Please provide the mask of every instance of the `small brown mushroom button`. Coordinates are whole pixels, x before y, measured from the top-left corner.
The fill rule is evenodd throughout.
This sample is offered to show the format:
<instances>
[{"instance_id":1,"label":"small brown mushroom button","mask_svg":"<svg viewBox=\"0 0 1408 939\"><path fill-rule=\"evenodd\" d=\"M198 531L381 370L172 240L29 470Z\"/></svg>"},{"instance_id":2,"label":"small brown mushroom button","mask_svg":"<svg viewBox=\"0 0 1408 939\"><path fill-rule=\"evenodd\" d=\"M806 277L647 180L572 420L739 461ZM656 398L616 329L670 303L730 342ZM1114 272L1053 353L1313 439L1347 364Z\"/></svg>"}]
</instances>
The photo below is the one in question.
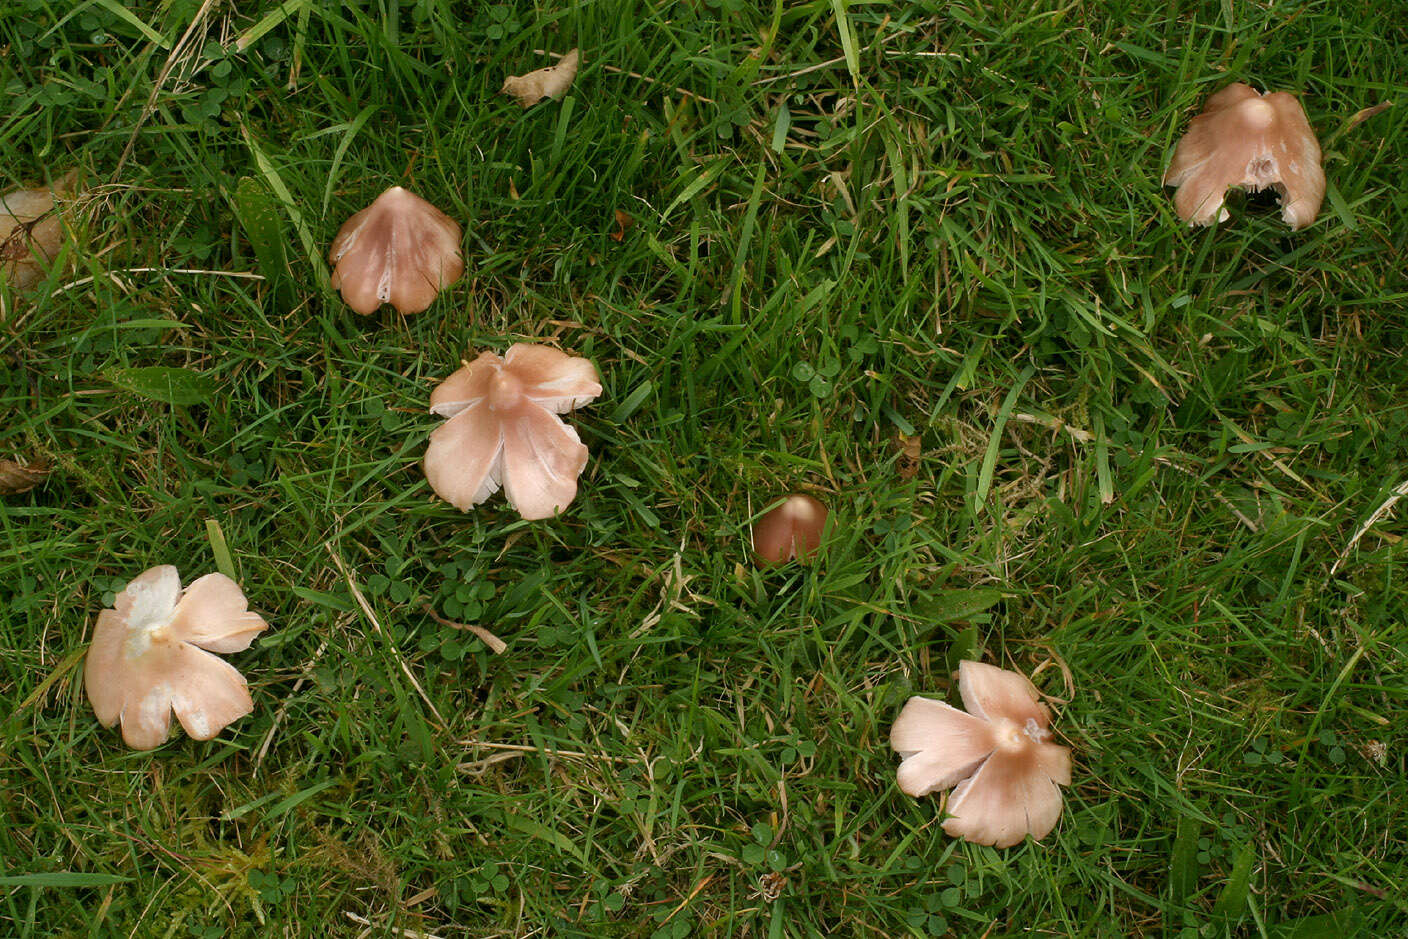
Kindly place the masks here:
<instances>
[{"instance_id":1,"label":"small brown mushroom button","mask_svg":"<svg viewBox=\"0 0 1408 939\"><path fill-rule=\"evenodd\" d=\"M114 608L101 611L84 665L85 690L100 722L108 728L120 722L125 743L136 749L154 749L166 740L173 711L191 738L209 740L230 723L251 712L254 707L244 678L235 668L213 653L242 652L268 624L249 609L241 589L229 578L216 572L199 578L183 591L176 567L165 565L151 568L132 580L115 599Z\"/></svg>"},{"instance_id":2,"label":"small brown mushroom button","mask_svg":"<svg viewBox=\"0 0 1408 939\"><path fill-rule=\"evenodd\" d=\"M780 565L794 559L805 561L815 554L821 544L828 517L828 508L816 499L806 494L793 494L756 521L752 533L753 549L760 566Z\"/></svg>"},{"instance_id":3,"label":"small brown mushroom button","mask_svg":"<svg viewBox=\"0 0 1408 939\"><path fill-rule=\"evenodd\" d=\"M1243 83L1234 83L1212 95L1178 144L1163 181L1165 185L1178 187L1173 200L1179 216L1191 225L1207 225L1229 218L1224 202L1228 187L1242 187L1253 193L1270 188L1279 192L1283 219L1292 229L1301 229L1313 223L1327 189L1319 144L1297 97L1287 92L1261 94Z\"/></svg>"},{"instance_id":4,"label":"small brown mushroom button","mask_svg":"<svg viewBox=\"0 0 1408 939\"><path fill-rule=\"evenodd\" d=\"M369 315L384 303L389 303L403 314L420 312L429 307L441 289L454 283L465 271L460 249L461 227L432 204L399 186L390 188L365 209L353 215L339 231L329 251L329 259L335 266L330 286L341 291L344 300L358 314Z\"/></svg>"}]
</instances>

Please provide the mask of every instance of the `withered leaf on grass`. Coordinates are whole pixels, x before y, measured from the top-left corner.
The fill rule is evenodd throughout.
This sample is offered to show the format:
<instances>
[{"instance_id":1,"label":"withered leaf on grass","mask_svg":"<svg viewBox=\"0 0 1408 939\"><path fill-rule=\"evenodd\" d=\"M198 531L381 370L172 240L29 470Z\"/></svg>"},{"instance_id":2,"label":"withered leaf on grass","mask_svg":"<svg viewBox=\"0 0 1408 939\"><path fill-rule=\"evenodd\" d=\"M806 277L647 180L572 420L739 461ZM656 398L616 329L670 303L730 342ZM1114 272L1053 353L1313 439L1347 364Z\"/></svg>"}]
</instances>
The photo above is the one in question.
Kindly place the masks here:
<instances>
[{"instance_id":1,"label":"withered leaf on grass","mask_svg":"<svg viewBox=\"0 0 1408 939\"><path fill-rule=\"evenodd\" d=\"M614 214L617 229L608 235L616 242L622 242L625 236L626 231L635 225L635 219L629 214L618 208Z\"/></svg>"},{"instance_id":2,"label":"withered leaf on grass","mask_svg":"<svg viewBox=\"0 0 1408 939\"><path fill-rule=\"evenodd\" d=\"M899 474L902 479L912 479L917 473L920 465L922 454L922 444L920 435L906 435L902 431L896 435L899 449Z\"/></svg>"},{"instance_id":3,"label":"withered leaf on grass","mask_svg":"<svg viewBox=\"0 0 1408 939\"><path fill-rule=\"evenodd\" d=\"M505 81L501 91L515 97L523 108L528 108L545 98L558 99L564 95L576 77L579 63L579 49L573 49L563 56L555 65L539 69L520 76L509 76Z\"/></svg>"},{"instance_id":4,"label":"withered leaf on grass","mask_svg":"<svg viewBox=\"0 0 1408 939\"><path fill-rule=\"evenodd\" d=\"M41 280L49 263L58 255L65 233L60 213L55 207L55 198L71 195L77 190L78 170L72 170L48 187L12 190L0 196L0 279L19 289L24 289Z\"/></svg>"},{"instance_id":5,"label":"withered leaf on grass","mask_svg":"<svg viewBox=\"0 0 1408 939\"><path fill-rule=\"evenodd\" d=\"M42 483L52 473L52 464L47 460L40 458L24 464L8 459L0 459L0 494L17 494L27 492Z\"/></svg>"},{"instance_id":6,"label":"withered leaf on grass","mask_svg":"<svg viewBox=\"0 0 1408 939\"><path fill-rule=\"evenodd\" d=\"M1394 105L1390 100L1376 105L1362 109L1355 113L1349 120L1346 127L1346 130L1352 129L1367 120L1390 109Z\"/></svg>"}]
</instances>

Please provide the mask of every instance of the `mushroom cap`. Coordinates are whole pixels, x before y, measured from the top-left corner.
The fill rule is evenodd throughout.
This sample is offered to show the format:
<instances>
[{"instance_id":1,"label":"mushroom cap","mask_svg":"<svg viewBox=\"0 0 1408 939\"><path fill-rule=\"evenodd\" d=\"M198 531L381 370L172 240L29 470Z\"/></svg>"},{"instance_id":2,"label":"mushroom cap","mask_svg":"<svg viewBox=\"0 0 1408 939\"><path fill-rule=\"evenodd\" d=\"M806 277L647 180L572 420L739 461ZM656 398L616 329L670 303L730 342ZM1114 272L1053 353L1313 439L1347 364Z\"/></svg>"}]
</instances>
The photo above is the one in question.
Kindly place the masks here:
<instances>
[{"instance_id":1,"label":"mushroom cap","mask_svg":"<svg viewBox=\"0 0 1408 939\"><path fill-rule=\"evenodd\" d=\"M1050 752L1036 748L1030 755L997 750L969 777L956 786L946 805L948 816L942 826L947 834L976 843L1005 848L1018 844L1028 835L1039 841L1054 829L1063 807L1063 798L1057 781L1063 778L1069 783L1069 757L1056 755L1066 750L1047 743ZM1064 769L1066 776L1054 775Z\"/></svg>"},{"instance_id":2,"label":"mushroom cap","mask_svg":"<svg viewBox=\"0 0 1408 939\"><path fill-rule=\"evenodd\" d=\"M242 590L224 574L213 573L199 578L182 591L177 569L167 564L149 569L131 581L117 597L113 608L100 612L84 668L85 689L102 726L110 727L120 722L125 743L137 749L153 749L166 741L173 710L189 736L200 740L211 739L228 724L252 711L253 703L242 675L214 653L242 652L268 625L259 615L249 611Z\"/></svg>"},{"instance_id":3,"label":"mushroom cap","mask_svg":"<svg viewBox=\"0 0 1408 939\"><path fill-rule=\"evenodd\" d=\"M451 375L431 393L430 411L449 420L432 432L423 467L433 491L464 512L488 498L502 486L510 503L526 520L549 518L565 509L576 495L578 478L589 456L576 431L557 416L594 400L602 391L593 363L547 346L517 343L502 357L486 351Z\"/></svg>"},{"instance_id":4,"label":"mushroom cap","mask_svg":"<svg viewBox=\"0 0 1408 939\"><path fill-rule=\"evenodd\" d=\"M906 703L891 730L891 745L903 758L896 777L902 791L916 797L957 785L948 800L944 830L952 836L998 847L1011 847L1029 835L1038 840L1053 830L1063 806L1059 786L1070 784L1070 752L1067 748L1050 742L1050 715L1031 683L1022 675L981 663L963 660L959 669L959 689L967 712L928 698L913 697Z\"/></svg>"},{"instance_id":5,"label":"mushroom cap","mask_svg":"<svg viewBox=\"0 0 1408 939\"><path fill-rule=\"evenodd\" d=\"M1246 84L1234 83L1212 95L1178 144L1163 180L1165 185L1178 187L1173 200L1179 216L1191 225L1206 225L1229 217L1224 205L1227 188L1237 186L1253 192L1272 187L1280 194L1283 220L1293 229L1301 229L1313 223L1327 189L1318 141L1296 96L1286 92L1260 94Z\"/></svg>"},{"instance_id":6,"label":"mushroom cap","mask_svg":"<svg viewBox=\"0 0 1408 939\"><path fill-rule=\"evenodd\" d=\"M812 496L798 493L790 495L781 503L757 519L752 530L753 551L760 566L780 565L794 559L805 561L815 554L821 545L829 514L827 507Z\"/></svg>"},{"instance_id":7,"label":"mushroom cap","mask_svg":"<svg viewBox=\"0 0 1408 939\"><path fill-rule=\"evenodd\" d=\"M352 309L363 316L373 313L382 303L390 303L402 314L421 312L428 308L442 288L454 283L465 271L460 249L461 227L432 204L397 185L384 192L371 205L350 217L335 237L328 256L335 267L330 282Z\"/></svg>"}]
</instances>

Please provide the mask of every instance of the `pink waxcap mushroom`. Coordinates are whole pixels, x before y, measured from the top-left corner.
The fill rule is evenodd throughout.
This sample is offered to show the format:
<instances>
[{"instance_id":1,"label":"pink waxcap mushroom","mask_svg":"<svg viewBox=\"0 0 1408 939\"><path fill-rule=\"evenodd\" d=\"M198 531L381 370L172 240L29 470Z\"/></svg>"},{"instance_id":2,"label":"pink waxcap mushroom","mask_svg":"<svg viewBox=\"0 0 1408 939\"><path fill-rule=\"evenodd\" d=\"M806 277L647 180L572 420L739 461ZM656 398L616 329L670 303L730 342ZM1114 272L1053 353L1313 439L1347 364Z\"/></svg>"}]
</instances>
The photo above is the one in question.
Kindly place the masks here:
<instances>
[{"instance_id":1,"label":"pink waxcap mushroom","mask_svg":"<svg viewBox=\"0 0 1408 939\"><path fill-rule=\"evenodd\" d=\"M462 274L465 266L460 251L461 227L429 202L398 186L388 189L367 208L353 215L340 229L330 248L329 259L335 266L330 286L341 291L343 298L358 314L371 315L382 303L390 303L402 314L420 312L428 308L442 288L454 283Z\"/></svg>"},{"instance_id":2,"label":"pink waxcap mushroom","mask_svg":"<svg viewBox=\"0 0 1408 939\"><path fill-rule=\"evenodd\" d=\"M575 497L578 477L586 465L589 453L574 429L557 416L590 402L603 392L594 366L586 359L574 357L548 346L519 343L511 346L503 357L487 351L452 374L432 392L430 412L450 419L431 434L423 468L433 491L463 512L488 498L502 486L509 501L525 520L549 518L563 511Z\"/></svg>"},{"instance_id":3,"label":"pink waxcap mushroom","mask_svg":"<svg viewBox=\"0 0 1408 939\"><path fill-rule=\"evenodd\" d=\"M1313 223L1327 189L1319 144L1297 97L1287 92L1260 94L1246 84L1234 83L1212 95L1178 144L1163 180L1164 185L1178 187L1174 198L1177 214L1191 225L1208 225L1229 218L1224 202L1226 190L1234 185L1254 192L1273 187L1280 195L1283 220L1293 229L1301 229Z\"/></svg>"},{"instance_id":4,"label":"pink waxcap mushroom","mask_svg":"<svg viewBox=\"0 0 1408 939\"><path fill-rule=\"evenodd\" d=\"M792 494L781 503L758 519L752 530L753 551L760 566L780 565L794 559L805 561L815 554L821 544L829 513L825 505L807 494Z\"/></svg>"},{"instance_id":5,"label":"pink waxcap mushroom","mask_svg":"<svg viewBox=\"0 0 1408 939\"><path fill-rule=\"evenodd\" d=\"M1054 829L1063 805L1059 786L1070 784L1070 750L1051 742L1050 715L1033 685L1020 674L972 661L962 661L959 670L959 688L966 712L929 698L911 697L891 729L891 745L903 758L897 774L901 791L916 797L957 785L948 800L943 828L948 834L981 844L1004 848L1020 843L1028 834L1037 841Z\"/></svg>"},{"instance_id":6,"label":"pink waxcap mushroom","mask_svg":"<svg viewBox=\"0 0 1408 939\"><path fill-rule=\"evenodd\" d=\"M85 689L101 724L110 727L120 722L125 743L136 749L154 749L166 740L173 710L189 736L201 740L211 739L230 723L254 709L245 680L237 670L214 654L244 651L268 623L249 610L243 593L232 579L216 572L199 578L183 591L176 567L165 565L151 568L132 580L115 599L114 608L100 612L85 664Z\"/></svg>"}]
</instances>

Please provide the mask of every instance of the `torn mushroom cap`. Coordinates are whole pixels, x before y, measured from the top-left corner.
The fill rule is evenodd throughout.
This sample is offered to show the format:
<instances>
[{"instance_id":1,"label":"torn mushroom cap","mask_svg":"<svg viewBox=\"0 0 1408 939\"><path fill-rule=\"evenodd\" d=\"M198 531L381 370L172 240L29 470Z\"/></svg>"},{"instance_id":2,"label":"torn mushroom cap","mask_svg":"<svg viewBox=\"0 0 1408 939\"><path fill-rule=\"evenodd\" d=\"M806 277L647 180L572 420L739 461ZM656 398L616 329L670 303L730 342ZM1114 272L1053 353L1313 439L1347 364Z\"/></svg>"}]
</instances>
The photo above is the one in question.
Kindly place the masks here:
<instances>
[{"instance_id":1,"label":"torn mushroom cap","mask_svg":"<svg viewBox=\"0 0 1408 939\"><path fill-rule=\"evenodd\" d=\"M897 780L903 792L916 797L957 785L947 801L944 829L948 834L981 844L1010 848L1029 835L1038 840L1054 829L1063 805L1059 786L1070 784L1070 750L1051 742L1050 716L1031 683L1021 675L982 663L963 660L959 670L959 689L967 713L930 698L914 697L907 702L891 730L891 745L903 757Z\"/></svg>"},{"instance_id":2,"label":"torn mushroom cap","mask_svg":"<svg viewBox=\"0 0 1408 939\"><path fill-rule=\"evenodd\" d=\"M758 519L752 530L753 549L759 563L765 566L779 565L793 559L806 561L817 551L821 544L828 516L827 507L807 494L792 494L781 503Z\"/></svg>"},{"instance_id":3,"label":"torn mushroom cap","mask_svg":"<svg viewBox=\"0 0 1408 939\"><path fill-rule=\"evenodd\" d=\"M432 393L430 410L449 419L432 433L424 462L425 475L437 495L465 512L503 487L508 500L525 519L549 518L567 508L577 493L577 479L587 463L588 452L575 430L557 416L591 401L603 391L592 363L544 345L516 344L502 357L488 351L455 372Z\"/></svg>"},{"instance_id":4,"label":"torn mushroom cap","mask_svg":"<svg viewBox=\"0 0 1408 939\"><path fill-rule=\"evenodd\" d=\"M136 749L152 749L165 742L173 710L189 736L205 741L254 708L245 680L236 669L212 653L242 652L268 624L249 609L241 589L225 575L214 573L201 577L182 591L177 568L166 565L149 569L131 581L117 597L113 609L104 609L99 616L85 664L85 688L100 722L109 728L120 721L125 742Z\"/></svg>"},{"instance_id":5,"label":"torn mushroom cap","mask_svg":"<svg viewBox=\"0 0 1408 939\"><path fill-rule=\"evenodd\" d=\"M341 291L344 300L359 314L370 315L383 303L391 303L401 314L422 312L433 302L440 289L454 283L463 273L464 265L460 250L461 227L429 202L398 186L388 189L369 206L351 217L340 229L330 248L329 259L335 266L330 286Z\"/></svg>"},{"instance_id":6,"label":"torn mushroom cap","mask_svg":"<svg viewBox=\"0 0 1408 939\"><path fill-rule=\"evenodd\" d=\"M1319 144L1297 97L1287 92L1260 94L1246 84L1234 83L1210 97L1202 113L1193 119L1185 136L1180 140L1164 178L1165 185L1178 187L1173 201L1180 217L1191 225L1208 225L1229 218L1224 202L1227 189L1236 185L1254 192L1273 187L1280 193L1283 220L1293 229L1301 229L1313 223L1327 188Z\"/></svg>"},{"instance_id":7,"label":"torn mushroom cap","mask_svg":"<svg viewBox=\"0 0 1408 939\"><path fill-rule=\"evenodd\" d=\"M49 187L33 189L17 189L0 196L0 280L20 289L27 288L42 279L46 267L58 254L64 238L63 220L55 207L55 198L71 195L77 187L78 171L72 170Z\"/></svg>"}]
</instances>

